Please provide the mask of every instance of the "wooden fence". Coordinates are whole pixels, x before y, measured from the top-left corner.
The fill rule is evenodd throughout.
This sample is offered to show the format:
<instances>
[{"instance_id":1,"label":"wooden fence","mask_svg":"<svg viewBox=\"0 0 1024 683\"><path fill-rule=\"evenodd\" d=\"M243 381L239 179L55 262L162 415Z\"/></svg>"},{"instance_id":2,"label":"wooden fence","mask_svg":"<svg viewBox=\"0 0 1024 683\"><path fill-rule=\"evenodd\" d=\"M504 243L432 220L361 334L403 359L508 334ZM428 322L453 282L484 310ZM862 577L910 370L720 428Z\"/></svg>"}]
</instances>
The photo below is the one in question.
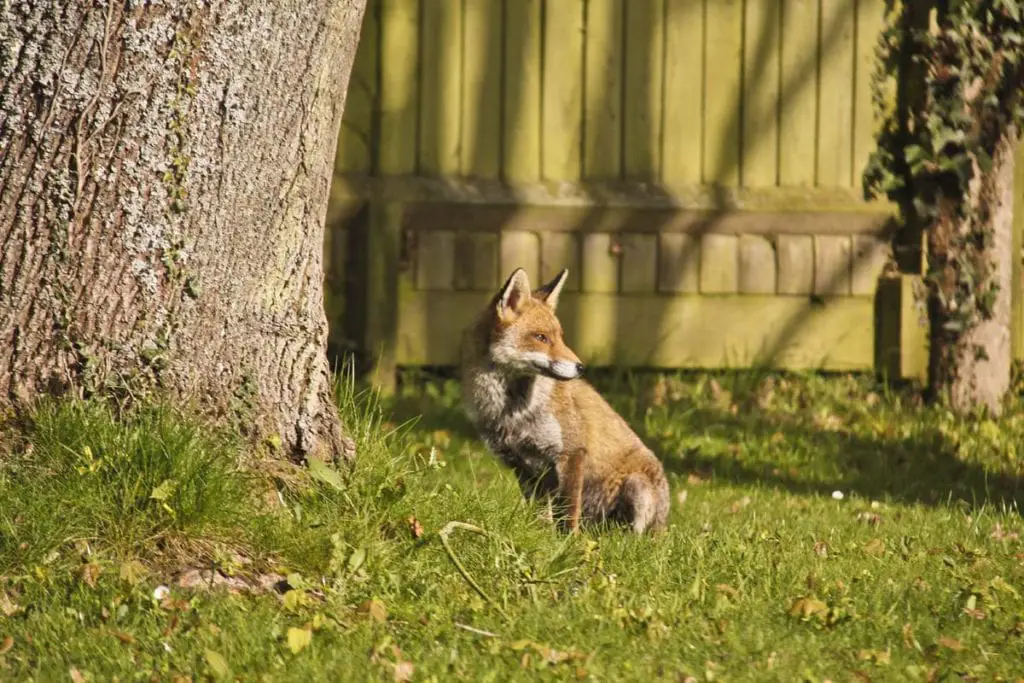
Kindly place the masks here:
<instances>
[{"instance_id":1,"label":"wooden fence","mask_svg":"<svg viewBox=\"0 0 1024 683\"><path fill-rule=\"evenodd\" d=\"M570 267L570 282L560 310L569 344L589 363L658 367L740 367L758 364L792 368L881 369L904 376L923 372L923 333L909 295L912 277L885 274L893 207L861 200L860 175L873 146L874 117L869 86L885 0L370 0L340 135L328 225L326 279L332 343L358 346L378 359L384 383L397 365L444 365L456 363L460 331L514 267L523 266L535 281Z\"/></svg>"}]
</instances>

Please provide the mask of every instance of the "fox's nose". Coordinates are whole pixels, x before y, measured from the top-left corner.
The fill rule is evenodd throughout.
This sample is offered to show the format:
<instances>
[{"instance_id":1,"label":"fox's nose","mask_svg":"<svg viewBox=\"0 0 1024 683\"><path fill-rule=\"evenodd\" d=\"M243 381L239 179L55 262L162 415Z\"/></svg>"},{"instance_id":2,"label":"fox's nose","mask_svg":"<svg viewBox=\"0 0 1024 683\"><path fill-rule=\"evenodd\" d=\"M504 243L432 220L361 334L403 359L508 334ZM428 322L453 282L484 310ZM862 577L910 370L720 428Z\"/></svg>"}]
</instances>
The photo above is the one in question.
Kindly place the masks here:
<instances>
[{"instance_id":1,"label":"fox's nose","mask_svg":"<svg viewBox=\"0 0 1024 683\"><path fill-rule=\"evenodd\" d=\"M576 371L579 376L583 375L585 367L583 363L579 362L578 361L575 365L575 367Z\"/></svg>"}]
</instances>

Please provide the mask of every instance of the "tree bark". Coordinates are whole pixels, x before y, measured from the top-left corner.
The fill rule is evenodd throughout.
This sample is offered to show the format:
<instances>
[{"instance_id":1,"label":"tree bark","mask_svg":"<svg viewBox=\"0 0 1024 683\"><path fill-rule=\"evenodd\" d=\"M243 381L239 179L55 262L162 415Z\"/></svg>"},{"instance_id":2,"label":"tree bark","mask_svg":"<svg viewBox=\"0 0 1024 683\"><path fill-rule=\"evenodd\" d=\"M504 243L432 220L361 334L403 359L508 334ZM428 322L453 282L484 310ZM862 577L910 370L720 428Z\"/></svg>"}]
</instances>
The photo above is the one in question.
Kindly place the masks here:
<instances>
[{"instance_id":1,"label":"tree bark","mask_svg":"<svg viewBox=\"0 0 1024 683\"><path fill-rule=\"evenodd\" d=\"M983 175L976 166L969 199L977 216L989 218L993 237L981 252L981 257L991 265L986 282L978 282L975 291L982 291L985 285L993 282L998 286L991 316L960 333L947 331L945 325L951 316L937 291L930 292L929 300L930 336L929 381L931 394L944 400L957 412L967 414L980 405L996 416L1002 413L1004 400L1010 386L1012 357L1011 334L1012 262L1014 181L1015 152L1018 140L1016 129L1011 128L1000 140L996 147L991 170ZM945 252L954 231L966 233L969 227L946 214L929 233L929 257L942 259L946 273L943 279L952 288L957 279L951 269L959 267Z\"/></svg>"},{"instance_id":2,"label":"tree bark","mask_svg":"<svg viewBox=\"0 0 1024 683\"><path fill-rule=\"evenodd\" d=\"M322 296L323 229L336 140L366 0L171 0L37 0L0 4L0 407L18 404L40 394L155 388L220 409L253 408L255 430L276 432L293 457L352 458L355 445L344 436L332 399Z\"/></svg>"}]
</instances>

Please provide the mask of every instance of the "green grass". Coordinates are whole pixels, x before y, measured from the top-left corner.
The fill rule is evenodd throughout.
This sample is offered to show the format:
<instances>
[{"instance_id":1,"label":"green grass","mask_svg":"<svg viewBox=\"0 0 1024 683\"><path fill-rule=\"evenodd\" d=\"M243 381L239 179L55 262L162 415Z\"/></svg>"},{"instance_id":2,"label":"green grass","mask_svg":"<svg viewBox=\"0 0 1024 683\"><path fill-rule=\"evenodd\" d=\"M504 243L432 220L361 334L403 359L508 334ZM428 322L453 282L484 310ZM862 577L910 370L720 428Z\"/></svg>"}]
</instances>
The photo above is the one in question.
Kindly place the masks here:
<instances>
[{"instance_id":1,"label":"green grass","mask_svg":"<svg viewBox=\"0 0 1024 683\"><path fill-rule=\"evenodd\" d=\"M173 680L177 677L304 681L369 680L645 680L1012 680L1024 671L1024 553L1019 509L1024 410L1017 405L1000 422L958 419L857 377L783 377L751 374L606 377L599 385L664 461L674 493L670 528L663 536L638 538L616 529L590 530L570 538L555 532L522 500L512 477L487 454L458 409L454 383L413 383L386 403L342 383L338 397L343 417L360 444L361 460L343 482L329 472L297 472L168 407L153 407L117 418L97 403L64 402L39 409L27 441L0 459L0 679ZM183 570L202 571L263 588L250 591L177 582ZM453 529L449 547L484 593L480 595L457 569L438 534L452 520L474 525L487 533ZM153 597L159 585L170 587L169 597Z\"/></svg>"}]
</instances>

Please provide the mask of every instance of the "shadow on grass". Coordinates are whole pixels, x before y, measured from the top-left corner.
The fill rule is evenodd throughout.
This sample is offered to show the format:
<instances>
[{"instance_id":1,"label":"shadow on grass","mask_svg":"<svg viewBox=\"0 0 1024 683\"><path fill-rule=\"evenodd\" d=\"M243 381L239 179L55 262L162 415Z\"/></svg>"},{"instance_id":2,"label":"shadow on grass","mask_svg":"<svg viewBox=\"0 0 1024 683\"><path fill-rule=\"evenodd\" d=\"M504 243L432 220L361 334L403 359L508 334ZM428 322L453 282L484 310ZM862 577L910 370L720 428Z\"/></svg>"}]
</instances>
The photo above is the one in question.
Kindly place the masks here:
<instances>
[{"instance_id":1,"label":"shadow on grass","mask_svg":"<svg viewBox=\"0 0 1024 683\"><path fill-rule=\"evenodd\" d=\"M703 387L652 408L649 387L641 389L612 372L593 379L596 386L661 459L668 473L685 483L691 474L715 483L779 489L800 495L830 495L836 490L864 498L933 506L959 501L971 508L986 504L1005 505L1016 509L1024 499L1020 477L1013 473L1013 459L999 444L1011 444L1015 433L999 427L994 441L978 435L980 422L944 420L938 410L916 406L910 393L881 398L868 378L854 380L856 388L845 398L825 395L844 379L811 378L818 389L804 387L804 380L777 373L761 375L749 372L742 377L714 374L691 374L692 382ZM456 383L421 377L391 402L394 422L416 419L415 431L443 430L471 442L480 440L459 405ZM756 394L765 379L793 386L792 405L783 400L762 409ZM705 384L714 378L733 388L731 398L719 406L708 394Z\"/></svg>"}]
</instances>

